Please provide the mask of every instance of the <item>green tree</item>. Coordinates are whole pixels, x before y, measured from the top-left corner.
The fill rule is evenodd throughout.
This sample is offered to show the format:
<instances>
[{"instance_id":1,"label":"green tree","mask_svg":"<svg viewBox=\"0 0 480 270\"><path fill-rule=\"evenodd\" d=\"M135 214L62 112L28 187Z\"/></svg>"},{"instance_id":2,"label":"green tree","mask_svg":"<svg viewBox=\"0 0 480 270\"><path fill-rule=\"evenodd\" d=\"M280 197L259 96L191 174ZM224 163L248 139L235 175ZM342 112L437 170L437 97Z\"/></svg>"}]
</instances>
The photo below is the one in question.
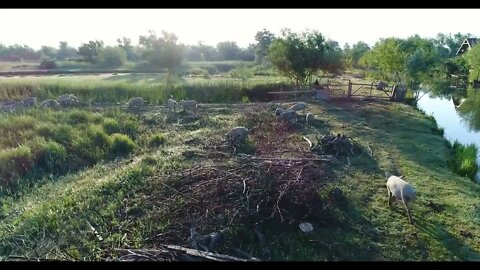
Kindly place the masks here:
<instances>
[{"instance_id":1,"label":"green tree","mask_svg":"<svg viewBox=\"0 0 480 270\"><path fill-rule=\"evenodd\" d=\"M56 58L57 52L57 51L54 47L48 46L41 46L40 52L42 56L47 58L52 59Z\"/></svg>"},{"instance_id":2,"label":"green tree","mask_svg":"<svg viewBox=\"0 0 480 270\"><path fill-rule=\"evenodd\" d=\"M338 75L345 67L344 57L344 53L337 41L327 40L326 43L325 53L324 53L323 57L320 57L321 66L320 70L321 70L325 73L337 74Z\"/></svg>"},{"instance_id":3,"label":"green tree","mask_svg":"<svg viewBox=\"0 0 480 270\"><path fill-rule=\"evenodd\" d=\"M352 50L352 49L349 43L345 43L343 50L344 55L343 59L345 67L349 67L350 69L353 65Z\"/></svg>"},{"instance_id":4,"label":"green tree","mask_svg":"<svg viewBox=\"0 0 480 270\"><path fill-rule=\"evenodd\" d=\"M265 29L261 30L263 31L258 31L255 36L255 41L256 39L257 43L255 46L255 62L258 64L263 64L264 60L268 53L268 50L271 44L275 38L275 35L269 31Z\"/></svg>"},{"instance_id":5,"label":"green tree","mask_svg":"<svg viewBox=\"0 0 480 270\"><path fill-rule=\"evenodd\" d=\"M247 48L243 49L240 50L240 52L239 59L243 61L254 61L255 59L255 44L249 44Z\"/></svg>"},{"instance_id":6,"label":"green tree","mask_svg":"<svg viewBox=\"0 0 480 270\"><path fill-rule=\"evenodd\" d=\"M404 75L406 68L406 56L405 52L400 49L400 40L395 38L387 38L380 41L375 44L373 51L373 57L383 78L389 81L390 75L396 74L399 76Z\"/></svg>"},{"instance_id":7,"label":"green tree","mask_svg":"<svg viewBox=\"0 0 480 270\"><path fill-rule=\"evenodd\" d=\"M238 60L241 52L240 49L236 43L237 42L231 41L226 41L224 42L219 42L217 45L217 50L221 60Z\"/></svg>"},{"instance_id":8,"label":"green tree","mask_svg":"<svg viewBox=\"0 0 480 270\"><path fill-rule=\"evenodd\" d=\"M91 63L93 63L97 61L96 57L98 56L98 52L104 45L103 41L95 40L97 41L89 41L89 43L83 43L78 49L78 54L82 56L85 60Z\"/></svg>"},{"instance_id":9,"label":"green tree","mask_svg":"<svg viewBox=\"0 0 480 270\"><path fill-rule=\"evenodd\" d=\"M351 53L352 64L354 67L358 67L359 65L359 60L371 49L368 44L362 41L360 41L358 42L352 46Z\"/></svg>"},{"instance_id":10,"label":"green tree","mask_svg":"<svg viewBox=\"0 0 480 270\"><path fill-rule=\"evenodd\" d=\"M376 69L378 65L377 64L376 58L373 52L373 50L369 50L364 54L360 58L357 63L359 67L368 68L372 68Z\"/></svg>"},{"instance_id":11,"label":"green tree","mask_svg":"<svg viewBox=\"0 0 480 270\"><path fill-rule=\"evenodd\" d=\"M294 33L287 29L282 29L282 37L275 39L270 46L268 53L269 60L279 71L279 72L295 81L296 85L305 85L309 82L312 75L320 70L326 71L334 69L336 66L334 62L336 58L334 57L335 49L330 49L325 39L322 34L316 31L310 32L304 32L300 34ZM332 54L329 57L328 53Z\"/></svg>"},{"instance_id":12,"label":"green tree","mask_svg":"<svg viewBox=\"0 0 480 270\"><path fill-rule=\"evenodd\" d=\"M123 39L117 38L118 47L122 48L125 52L126 54L127 60L132 61L137 61L139 58L139 56L135 53L134 48L131 43L131 39L126 37L121 38Z\"/></svg>"},{"instance_id":13,"label":"green tree","mask_svg":"<svg viewBox=\"0 0 480 270\"><path fill-rule=\"evenodd\" d=\"M470 69L470 79L473 80L479 80L480 78L480 46L476 45L471 48L464 56L467 62Z\"/></svg>"},{"instance_id":14,"label":"green tree","mask_svg":"<svg viewBox=\"0 0 480 270\"><path fill-rule=\"evenodd\" d=\"M418 34L400 42L400 49L406 54L406 74L413 84L420 84L420 81L428 80L429 78L434 76L441 64L441 57L440 52L436 46L433 39L429 39L421 38Z\"/></svg>"},{"instance_id":15,"label":"green tree","mask_svg":"<svg viewBox=\"0 0 480 270\"><path fill-rule=\"evenodd\" d=\"M170 73L174 72L176 68L180 66L183 60L184 54L184 46L180 44L177 44L178 37L175 34L164 31L162 31L162 37L158 37L154 31L149 31L149 36L140 36L139 44L144 48L142 58L147 61L152 67L157 69L166 68Z\"/></svg>"},{"instance_id":16,"label":"green tree","mask_svg":"<svg viewBox=\"0 0 480 270\"><path fill-rule=\"evenodd\" d=\"M126 63L127 59L127 53L120 47L114 47L108 46L103 48L99 48L98 53L98 58L97 62L101 67L115 68L123 66Z\"/></svg>"},{"instance_id":17,"label":"green tree","mask_svg":"<svg viewBox=\"0 0 480 270\"><path fill-rule=\"evenodd\" d=\"M59 48L57 52L56 58L59 60L62 60L68 58L78 57L78 53L76 49L74 47L68 46L68 42L64 41L61 41L59 44Z\"/></svg>"}]
</instances>

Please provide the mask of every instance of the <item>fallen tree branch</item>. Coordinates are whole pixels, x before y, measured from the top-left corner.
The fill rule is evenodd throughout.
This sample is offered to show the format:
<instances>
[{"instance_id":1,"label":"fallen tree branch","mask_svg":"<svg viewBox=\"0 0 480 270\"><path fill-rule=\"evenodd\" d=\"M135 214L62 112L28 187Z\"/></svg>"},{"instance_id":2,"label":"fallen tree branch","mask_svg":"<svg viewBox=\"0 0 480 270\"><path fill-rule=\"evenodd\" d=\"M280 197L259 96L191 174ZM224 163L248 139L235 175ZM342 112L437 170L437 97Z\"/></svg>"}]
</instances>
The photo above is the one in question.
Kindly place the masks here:
<instances>
[{"instance_id":1,"label":"fallen tree branch","mask_svg":"<svg viewBox=\"0 0 480 270\"><path fill-rule=\"evenodd\" d=\"M323 155L325 156L320 156L317 158L286 158L266 157L251 157L252 160L262 160L281 161L334 161L335 159L330 155Z\"/></svg>"},{"instance_id":2,"label":"fallen tree branch","mask_svg":"<svg viewBox=\"0 0 480 270\"><path fill-rule=\"evenodd\" d=\"M162 245L159 249L155 250L151 249L116 249L116 251L122 252L133 255L137 255L140 257L148 259L156 259L150 256L165 255L173 255L172 253L176 251L180 252L178 257L179 261L181 255L189 255L210 260L217 261L240 261L245 262L250 260L244 259L232 256L215 253L204 251L197 250L180 246L174 245ZM251 257L253 261L259 261L259 259Z\"/></svg>"}]
</instances>

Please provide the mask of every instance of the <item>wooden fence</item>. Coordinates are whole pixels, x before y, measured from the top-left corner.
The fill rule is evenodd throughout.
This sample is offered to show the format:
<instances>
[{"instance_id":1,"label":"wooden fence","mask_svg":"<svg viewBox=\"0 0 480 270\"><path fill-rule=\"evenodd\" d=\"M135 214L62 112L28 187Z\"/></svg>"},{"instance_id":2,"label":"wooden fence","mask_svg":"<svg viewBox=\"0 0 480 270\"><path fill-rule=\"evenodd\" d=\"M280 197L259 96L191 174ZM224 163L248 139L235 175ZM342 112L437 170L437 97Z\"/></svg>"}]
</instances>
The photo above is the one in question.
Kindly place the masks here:
<instances>
[{"instance_id":1,"label":"wooden fence","mask_svg":"<svg viewBox=\"0 0 480 270\"><path fill-rule=\"evenodd\" d=\"M383 99L398 100L403 101L405 98L406 90L396 85L389 86L385 83L354 83L350 80L346 83L340 83L328 80L327 83L313 89L309 90L285 91L277 91L267 93L273 95L273 99L287 99L290 97L298 98L300 96L312 97L318 99L332 99L357 98L361 97L366 98Z\"/></svg>"}]
</instances>

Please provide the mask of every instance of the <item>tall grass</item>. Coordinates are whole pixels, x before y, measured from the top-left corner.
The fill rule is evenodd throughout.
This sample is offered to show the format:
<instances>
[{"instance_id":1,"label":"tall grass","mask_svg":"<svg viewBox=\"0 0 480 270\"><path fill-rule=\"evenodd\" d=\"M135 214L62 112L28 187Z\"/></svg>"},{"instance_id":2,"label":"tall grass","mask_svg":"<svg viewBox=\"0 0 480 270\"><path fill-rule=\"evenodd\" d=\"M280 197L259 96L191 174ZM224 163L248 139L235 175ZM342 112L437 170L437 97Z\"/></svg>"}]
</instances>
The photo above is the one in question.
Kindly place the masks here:
<instances>
[{"instance_id":1,"label":"tall grass","mask_svg":"<svg viewBox=\"0 0 480 270\"><path fill-rule=\"evenodd\" d=\"M459 174L461 176L469 178L474 180L476 175L478 171L478 166L476 162L476 159L478 151L477 147L473 144L463 145L456 140L455 140L452 146L454 153L454 160L450 161L450 165L455 173Z\"/></svg>"},{"instance_id":2,"label":"tall grass","mask_svg":"<svg viewBox=\"0 0 480 270\"><path fill-rule=\"evenodd\" d=\"M164 104L171 94L176 99L193 99L203 103L236 103L241 102L244 95L254 102L263 101L269 101L271 97L268 92L282 89L288 89L292 86L283 80L252 79L246 82L233 79L218 79L206 80L202 79L188 80L181 80L172 84L163 80L155 82L146 81L141 78L135 79L134 75L127 81L121 80L117 81L107 80L87 80L58 78L46 79L18 79L6 80L0 83L0 100L19 100L28 96L35 96L42 100L49 98L56 98L61 95L71 93L75 95L84 103L124 103L134 97L142 97L152 105L159 105Z\"/></svg>"},{"instance_id":3,"label":"tall grass","mask_svg":"<svg viewBox=\"0 0 480 270\"><path fill-rule=\"evenodd\" d=\"M75 109L67 112L35 109L15 114L8 114L0 118L0 188L6 187L13 188L23 183L39 180L46 174L63 174L76 171L85 167L93 165L102 160L114 158L118 156L124 156L134 151L137 145L133 142L137 139L140 124L136 117L121 111L107 111L104 115L87 111Z\"/></svg>"}]
</instances>

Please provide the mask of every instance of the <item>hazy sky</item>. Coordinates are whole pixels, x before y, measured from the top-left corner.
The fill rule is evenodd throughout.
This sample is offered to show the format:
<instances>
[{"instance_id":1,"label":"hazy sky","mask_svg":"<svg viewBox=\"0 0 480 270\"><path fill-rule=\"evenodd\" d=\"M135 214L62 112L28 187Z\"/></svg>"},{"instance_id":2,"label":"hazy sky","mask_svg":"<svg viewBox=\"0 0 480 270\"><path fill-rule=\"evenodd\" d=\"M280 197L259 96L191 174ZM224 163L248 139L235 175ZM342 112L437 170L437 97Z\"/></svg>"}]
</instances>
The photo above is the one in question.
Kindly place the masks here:
<instances>
[{"instance_id":1,"label":"hazy sky","mask_svg":"<svg viewBox=\"0 0 480 270\"><path fill-rule=\"evenodd\" d=\"M139 35L146 35L151 28L160 36L162 30L176 33L181 43L196 44L199 40L209 45L215 45L221 41L236 41L240 47L245 47L254 42L255 33L264 28L278 35L281 28L289 28L296 32L311 29L317 30L329 38L337 41L342 45L347 42L351 44L361 40L373 45L380 38L393 36L403 38L416 34L425 37L435 37L437 33L470 33L474 36L480 36L480 9L0 9L0 43L11 45L15 43L26 44L36 49L43 45L58 46L59 41L67 41L71 45L76 47L93 39L103 40L107 44L116 45L116 39L123 36L131 38L134 44L137 44Z\"/></svg>"}]
</instances>

